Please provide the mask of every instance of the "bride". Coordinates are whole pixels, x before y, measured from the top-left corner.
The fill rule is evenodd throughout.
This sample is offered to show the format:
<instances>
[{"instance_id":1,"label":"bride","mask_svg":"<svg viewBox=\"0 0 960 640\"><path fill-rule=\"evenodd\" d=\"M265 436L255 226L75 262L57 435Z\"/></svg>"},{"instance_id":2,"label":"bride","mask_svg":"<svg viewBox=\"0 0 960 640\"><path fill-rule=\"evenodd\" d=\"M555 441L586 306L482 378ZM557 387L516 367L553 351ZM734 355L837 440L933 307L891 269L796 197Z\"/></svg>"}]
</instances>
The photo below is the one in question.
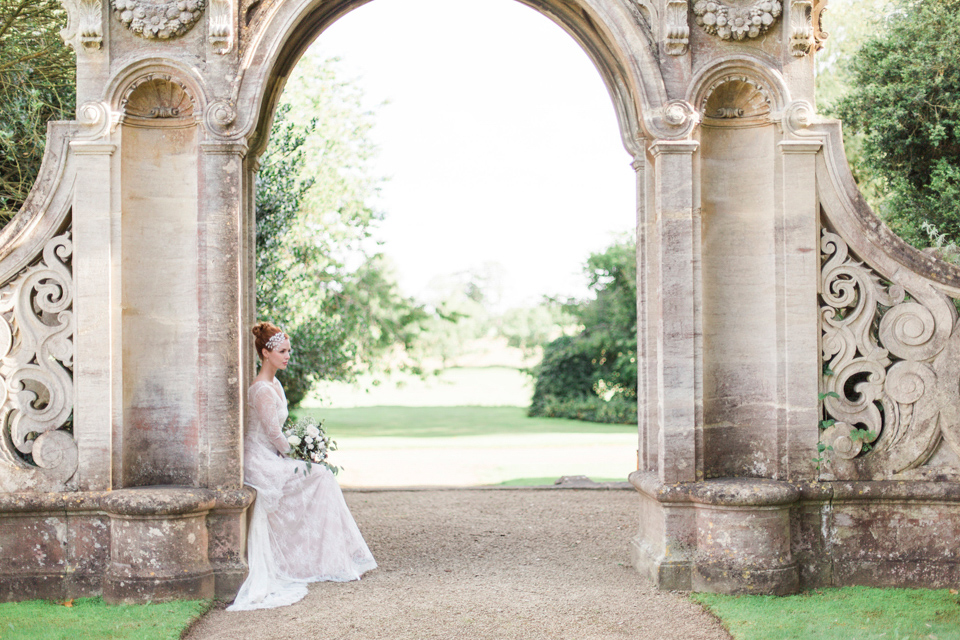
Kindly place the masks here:
<instances>
[{"instance_id":1,"label":"bride","mask_svg":"<svg viewBox=\"0 0 960 640\"><path fill-rule=\"evenodd\" d=\"M256 349L263 365L248 392L249 422L244 445L244 482L257 490L249 528L247 549L249 573L229 611L279 607L297 602L306 595L308 582L356 580L377 566L352 517L333 474L321 465L313 465L309 473L303 474L304 463L284 456L291 448L280 430L288 415L285 394L274 374L286 367L291 355L289 338L275 325L264 322L253 327Z\"/></svg>"}]
</instances>

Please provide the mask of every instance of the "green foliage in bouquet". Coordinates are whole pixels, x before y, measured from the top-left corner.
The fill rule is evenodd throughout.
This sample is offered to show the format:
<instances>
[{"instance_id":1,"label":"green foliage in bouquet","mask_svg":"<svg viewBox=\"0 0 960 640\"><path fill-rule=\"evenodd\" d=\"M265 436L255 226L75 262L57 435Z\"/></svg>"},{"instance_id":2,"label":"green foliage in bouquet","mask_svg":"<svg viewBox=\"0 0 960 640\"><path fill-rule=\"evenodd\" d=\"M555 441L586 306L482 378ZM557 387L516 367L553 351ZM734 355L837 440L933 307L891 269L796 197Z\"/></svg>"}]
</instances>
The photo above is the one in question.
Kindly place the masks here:
<instances>
[{"instance_id":1,"label":"green foliage in bouquet","mask_svg":"<svg viewBox=\"0 0 960 640\"><path fill-rule=\"evenodd\" d=\"M337 443L329 437L323 429L323 420L318 422L315 418L308 416L297 421L289 420L283 429L283 433L291 447L288 457L306 462L306 467L302 470L305 475L311 471L314 464L322 465L336 475L341 468L332 464L327 461L329 451L337 451ZM301 471L299 466L294 473Z\"/></svg>"}]
</instances>

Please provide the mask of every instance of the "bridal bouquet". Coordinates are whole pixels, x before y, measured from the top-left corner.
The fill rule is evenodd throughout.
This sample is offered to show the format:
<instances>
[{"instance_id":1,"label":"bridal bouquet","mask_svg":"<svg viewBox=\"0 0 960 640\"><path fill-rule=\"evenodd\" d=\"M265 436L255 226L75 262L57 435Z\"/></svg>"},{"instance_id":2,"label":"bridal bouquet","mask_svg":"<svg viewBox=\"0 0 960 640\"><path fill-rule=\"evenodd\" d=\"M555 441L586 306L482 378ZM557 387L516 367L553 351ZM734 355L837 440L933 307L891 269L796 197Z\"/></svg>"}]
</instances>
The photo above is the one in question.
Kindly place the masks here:
<instances>
[{"instance_id":1,"label":"bridal bouquet","mask_svg":"<svg viewBox=\"0 0 960 640\"><path fill-rule=\"evenodd\" d=\"M292 448L288 454L292 458L306 462L305 474L312 470L312 464L318 464L324 466L334 474L338 473L341 468L327 462L328 452L337 450L336 442L330 439L324 431L322 420L318 423L313 417L305 417L295 422L289 419L282 432Z\"/></svg>"}]
</instances>

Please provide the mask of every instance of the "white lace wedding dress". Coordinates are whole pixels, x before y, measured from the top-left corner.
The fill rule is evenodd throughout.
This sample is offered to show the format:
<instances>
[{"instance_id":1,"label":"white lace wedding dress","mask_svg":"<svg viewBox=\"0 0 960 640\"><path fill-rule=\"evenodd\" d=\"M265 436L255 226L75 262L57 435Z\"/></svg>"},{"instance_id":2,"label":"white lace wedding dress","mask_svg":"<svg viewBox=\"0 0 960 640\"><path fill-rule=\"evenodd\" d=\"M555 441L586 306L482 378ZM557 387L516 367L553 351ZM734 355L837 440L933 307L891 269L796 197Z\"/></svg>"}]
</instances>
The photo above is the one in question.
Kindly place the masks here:
<instances>
[{"instance_id":1,"label":"white lace wedding dress","mask_svg":"<svg viewBox=\"0 0 960 640\"><path fill-rule=\"evenodd\" d=\"M334 474L320 465L313 465L309 473L303 474L307 463L280 456L291 448L280 431L287 417L287 404L281 384L275 378L272 382L258 381L249 390L250 421L245 440L244 482L257 490L250 523L247 548L249 573L229 611L279 607L297 602L306 595L308 582L358 580L361 575L377 566L346 504Z\"/></svg>"}]
</instances>

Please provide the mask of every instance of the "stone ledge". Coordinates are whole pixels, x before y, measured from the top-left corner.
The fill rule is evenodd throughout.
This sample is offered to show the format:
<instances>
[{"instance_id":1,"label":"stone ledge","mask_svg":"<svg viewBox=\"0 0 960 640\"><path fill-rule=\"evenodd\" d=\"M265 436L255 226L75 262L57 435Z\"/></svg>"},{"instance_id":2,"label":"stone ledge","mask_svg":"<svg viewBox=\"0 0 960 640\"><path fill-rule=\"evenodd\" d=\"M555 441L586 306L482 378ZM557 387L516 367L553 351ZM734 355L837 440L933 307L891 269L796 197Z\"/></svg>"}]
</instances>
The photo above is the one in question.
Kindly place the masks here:
<instances>
[{"instance_id":1,"label":"stone ledge","mask_svg":"<svg viewBox=\"0 0 960 640\"><path fill-rule=\"evenodd\" d=\"M191 514L212 510L216 505L216 497L212 490L181 487L161 487L125 488L114 491L102 499L102 509L111 515L126 516L138 516L142 515L153 516Z\"/></svg>"},{"instance_id":2,"label":"stone ledge","mask_svg":"<svg viewBox=\"0 0 960 640\"><path fill-rule=\"evenodd\" d=\"M30 492L8 493L0 493L0 514L51 512L71 512L96 511L118 514L133 514L126 509L143 508L145 496L134 497L132 502L128 502L128 498L120 498L120 493L154 491L170 492L166 502L169 508L174 508L178 501L183 509L189 506L183 497L177 498L172 497L173 492L197 493L197 499L212 500L212 506L204 506L203 509L218 510L245 509L252 503L256 495L254 490L248 487L234 490L215 490L190 487L164 486L121 489L113 491L90 491L35 493ZM166 511L152 510L150 514L185 513L190 511ZM118 500L131 505L127 507L114 502ZM141 507L134 507L133 503L140 503Z\"/></svg>"},{"instance_id":3,"label":"stone ledge","mask_svg":"<svg viewBox=\"0 0 960 640\"><path fill-rule=\"evenodd\" d=\"M663 503L692 503L716 506L775 506L791 504L798 501L801 494L797 487L787 482L755 478L727 478L669 485L661 482L655 472L636 471L629 475L630 483L639 491Z\"/></svg>"}]
</instances>

